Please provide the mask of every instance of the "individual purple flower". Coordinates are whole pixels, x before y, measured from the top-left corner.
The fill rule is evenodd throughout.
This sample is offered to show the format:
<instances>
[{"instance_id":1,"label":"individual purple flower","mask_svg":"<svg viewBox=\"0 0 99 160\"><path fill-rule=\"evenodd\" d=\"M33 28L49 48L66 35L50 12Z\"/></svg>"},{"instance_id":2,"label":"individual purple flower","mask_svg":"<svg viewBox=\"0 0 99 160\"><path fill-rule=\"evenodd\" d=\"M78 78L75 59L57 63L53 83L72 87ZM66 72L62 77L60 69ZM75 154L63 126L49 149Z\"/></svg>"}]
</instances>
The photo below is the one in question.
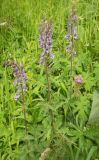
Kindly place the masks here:
<instances>
[{"instance_id":1,"label":"individual purple flower","mask_svg":"<svg viewBox=\"0 0 99 160\"><path fill-rule=\"evenodd\" d=\"M42 64L43 63L46 56L47 56L52 59L54 58L54 56L52 52L52 23L47 21L48 20L44 19L41 24L40 29L39 44L39 45L42 50L41 56L40 57L39 64Z\"/></svg>"},{"instance_id":2,"label":"individual purple flower","mask_svg":"<svg viewBox=\"0 0 99 160\"><path fill-rule=\"evenodd\" d=\"M39 64L42 64L44 60L45 52L42 52L40 56Z\"/></svg>"},{"instance_id":3,"label":"individual purple flower","mask_svg":"<svg viewBox=\"0 0 99 160\"><path fill-rule=\"evenodd\" d=\"M77 39L77 28L75 26L73 29L73 38L76 39Z\"/></svg>"},{"instance_id":4,"label":"individual purple flower","mask_svg":"<svg viewBox=\"0 0 99 160\"><path fill-rule=\"evenodd\" d=\"M14 95L14 100L17 101L20 97L21 89L19 84L18 87L15 97Z\"/></svg>"},{"instance_id":5,"label":"individual purple flower","mask_svg":"<svg viewBox=\"0 0 99 160\"><path fill-rule=\"evenodd\" d=\"M72 19L75 23L77 20L77 16L74 10L73 10L72 15Z\"/></svg>"},{"instance_id":6,"label":"individual purple flower","mask_svg":"<svg viewBox=\"0 0 99 160\"><path fill-rule=\"evenodd\" d=\"M70 37L70 35L68 34L66 34L65 38L68 40Z\"/></svg>"},{"instance_id":7,"label":"individual purple flower","mask_svg":"<svg viewBox=\"0 0 99 160\"><path fill-rule=\"evenodd\" d=\"M67 52L69 52L71 51L72 44L72 41L71 40L66 49Z\"/></svg>"}]
</instances>

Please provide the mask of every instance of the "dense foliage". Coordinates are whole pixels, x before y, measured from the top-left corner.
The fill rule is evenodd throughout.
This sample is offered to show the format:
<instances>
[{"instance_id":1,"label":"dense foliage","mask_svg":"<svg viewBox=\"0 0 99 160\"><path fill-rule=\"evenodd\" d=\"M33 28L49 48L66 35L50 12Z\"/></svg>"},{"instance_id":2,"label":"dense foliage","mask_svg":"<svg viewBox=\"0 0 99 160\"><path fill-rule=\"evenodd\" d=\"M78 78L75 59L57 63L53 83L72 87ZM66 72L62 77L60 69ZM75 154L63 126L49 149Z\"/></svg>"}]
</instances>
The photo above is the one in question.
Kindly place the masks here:
<instances>
[{"instance_id":1,"label":"dense foliage","mask_svg":"<svg viewBox=\"0 0 99 160\"><path fill-rule=\"evenodd\" d=\"M80 160L99 160L99 1L97 0L59 0L0 0L0 160Z\"/></svg>"}]
</instances>

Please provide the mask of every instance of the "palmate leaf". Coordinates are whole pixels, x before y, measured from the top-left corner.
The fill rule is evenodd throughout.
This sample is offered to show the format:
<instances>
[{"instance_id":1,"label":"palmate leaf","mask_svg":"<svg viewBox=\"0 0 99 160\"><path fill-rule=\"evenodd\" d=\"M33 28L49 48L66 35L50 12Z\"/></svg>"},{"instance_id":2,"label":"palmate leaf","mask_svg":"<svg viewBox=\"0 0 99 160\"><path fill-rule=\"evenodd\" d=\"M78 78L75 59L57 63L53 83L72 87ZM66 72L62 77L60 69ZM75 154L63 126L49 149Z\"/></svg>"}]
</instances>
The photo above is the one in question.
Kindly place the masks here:
<instances>
[{"instance_id":1,"label":"palmate leaf","mask_svg":"<svg viewBox=\"0 0 99 160\"><path fill-rule=\"evenodd\" d=\"M93 101L91 110L89 118L88 124L97 124L98 126L99 122L99 91L95 91L93 95Z\"/></svg>"}]
</instances>

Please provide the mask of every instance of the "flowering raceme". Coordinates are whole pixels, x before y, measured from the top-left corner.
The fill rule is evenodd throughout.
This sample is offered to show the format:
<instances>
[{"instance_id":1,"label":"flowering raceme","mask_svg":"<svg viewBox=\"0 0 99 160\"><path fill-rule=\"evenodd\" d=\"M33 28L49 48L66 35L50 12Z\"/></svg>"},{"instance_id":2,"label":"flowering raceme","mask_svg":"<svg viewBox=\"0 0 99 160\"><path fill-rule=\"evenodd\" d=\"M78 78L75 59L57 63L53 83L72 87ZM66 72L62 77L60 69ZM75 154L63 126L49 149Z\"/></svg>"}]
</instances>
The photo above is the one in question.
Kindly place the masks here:
<instances>
[{"instance_id":1,"label":"flowering raceme","mask_svg":"<svg viewBox=\"0 0 99 160\"><path fill-rule=\"evenodd\" d=\"M54 58L54 56L52 52L52 23L47 21L48 20L44 19L41 24L40 29L39 44L39 45L42 50L42 52L40 58L39 64L42 64L43 63L46 56L47 56L52 59Z\"/></svg>"},{"instance_id":2,"label":"flowering raceme","mask_svg":"<svg viewBox=\"0 0 99 160\"><path fill-rule=\"evenodd\" d=\"M69 43L66 49L66 52L70 52L73 54L71 55L76 55L76 51L74 49L74 39L77 39L77 29L76 24L77 18L76 13L74 8L73 6L72 11L68 19L68 24L67 31L68 29L66 36L65 35L66 40L69 40Z\"/></svg>"},{"instance_id":3,"label":"flowering raceme","mask_svg":"<svg viewBox=\"0 0 99 160\"><path fill-rule=\"evenodd\" d=\"M16 62L12 62L11 65L13 69L13 74L15 78L14 82L14 86L17 86L17 91L15 97L14 98L16 102L19 98L21 93L22 92L27 91L26 81L27 77L26 79L26 74L23 68L22 64L21 63L18 67L18 64Z\"/></svg>"}]
</instances>

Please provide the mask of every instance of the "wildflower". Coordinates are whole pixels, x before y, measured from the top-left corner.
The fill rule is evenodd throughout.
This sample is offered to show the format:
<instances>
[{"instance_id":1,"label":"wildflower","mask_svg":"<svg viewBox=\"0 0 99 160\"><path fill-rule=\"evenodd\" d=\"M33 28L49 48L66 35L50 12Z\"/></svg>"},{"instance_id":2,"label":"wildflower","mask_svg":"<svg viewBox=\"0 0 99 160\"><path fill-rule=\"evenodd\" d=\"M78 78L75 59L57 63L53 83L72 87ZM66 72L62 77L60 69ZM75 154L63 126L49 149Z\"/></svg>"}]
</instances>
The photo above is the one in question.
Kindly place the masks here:
<instances>
[{"instance_id":1,"label":"wildflower","mask_svg":"<svg viewBox=\"0 0 99 160\"><path fill-rule=\"evenodd\" d=\"M25 72L22 64L18 65L15 61L11 60L9 60L3 63L5 64L3 65L7 66L11 66L13 69L13 75L15 78L14 83L13 81L14 86L17 86L17 91L15 97L14 98L16 102L20 97L22 91L23 92L27 91L26 80L27 80L26 73Z\"/></svg>"},{"instance_id":2,"label":"wildflower","mask_svg":"<svg viewBox=\"0 0 99 160\"><path fill-rule=\"evenodd\" d=\"M21 63L18 67L18 64L16 62L12 62L11 65L13 69L13 74L15 78L14 82L14 86L17 86L17 91L15 97L14 98L16 102L20 97L21 92L23 91L23 92L27 91L26 80L27 80L25 70L24 72L23 66Z\"/></svg>"},{"instance_id":3,"label":"wildflower","mask_svg":"<svg viewBox=\"0 0 99 160\"><path fill-rule=\"evenodd\" d=\"M52 52L52 26L51 22L48 22L45 18L42 22L41 26L40 27L40 32L39 41L39 45L42 50L41 56L40 57L39 64L42 64L43 63L46 56L50 56L48 57L52 59L54 58L54 56Z\"/></svg>"},{"instance_id":4,"label":"wildflower","mask_svg":"<svg viewBox=\"0 0 99 160\"><path fill-rule=\"evenodd\" d=\"M76 13L74 7L72 7L72 10L70 15L68 19L67 33L65 37L67 41L68 39L69 41L69 43L66 49L67 52L71 52L71 55L75 55L74 52L76 53L74 50L74 39L77 39L77 29L76 24L77 18Z\"/></svg>"},{"instance_id":5,"label":"wildflower","mask_svg":"<svg viewBox=\"0 0 99 160\"><path fill-rule=\"evenodd\" d=\"M70 35L68 34L66 34L65 38L68 39L69 39Z\"/></svg>"},{"instance_id":6,"label":"wildflower","mask_svg":"<svg viewBox=\"0 0 99 160\"><path fill-rule=\"evenodd\" d=\"M73 29L73 38L76 39L77 39L77 28L75 26Z\"/></svg>"},{"instance_id":7,"label":"wildflower","mask_svg":"<svg viewBox=\"0 0 99 160\"><path fill-rule=\"evenodd\" d=\"M16 101L20 98L20 94L21 90L19 85L18 87L15 97L14 95L14 100Z\"/></svg>"},{"instance_id":8,"label":"wildflower","mask_svg":"<svg viewBox=\"0 0 99 160\"><path fill-rule=\"evenodd\" d=\"M76 75L74 78L75 83L79 85L83 83L83 79L82 75Z\"/></svg>"},{"instance_id":9,"label":"wildflower","mask_svg":"<svg viewBox=\"0 0 99 160\"><path fill-rule=\"evenodd\" d=\"M71 51L72 44L72 41L71 40L66 49L67 52L69 52Z\"/></svg>"}]
</instances>

